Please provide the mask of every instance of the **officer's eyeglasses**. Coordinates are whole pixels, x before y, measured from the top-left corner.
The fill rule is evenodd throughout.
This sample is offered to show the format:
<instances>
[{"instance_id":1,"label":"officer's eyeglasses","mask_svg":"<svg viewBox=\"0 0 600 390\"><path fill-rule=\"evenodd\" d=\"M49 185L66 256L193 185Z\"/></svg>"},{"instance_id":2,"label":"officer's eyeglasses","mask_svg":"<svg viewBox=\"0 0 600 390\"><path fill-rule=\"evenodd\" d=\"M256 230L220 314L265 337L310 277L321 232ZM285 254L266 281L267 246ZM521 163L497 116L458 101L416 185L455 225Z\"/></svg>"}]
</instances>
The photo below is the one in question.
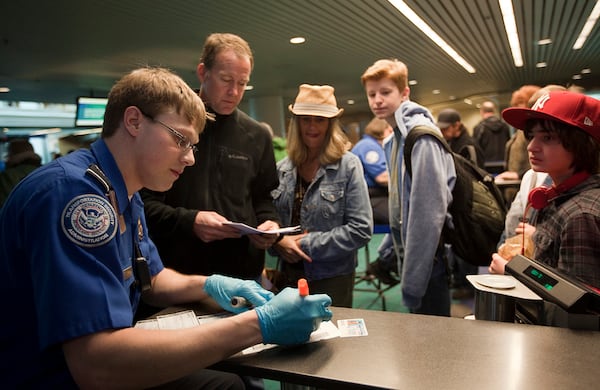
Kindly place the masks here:
<instances>
[{"instance_id":1,"label":"officer's eyeglasses","mask_svg":"<svg viewBox=\"0 0 600 390\"><path fill-rule=\"evenodd\" d=\"M140 109L141 113L152 121L161 125L173 135L177 143L177 145L181 150L182 152L186 152L190 150L194 153L198 151L197 147L185 136L173 128L159 120L145 113Z\"/></svg>"}]
</instances>

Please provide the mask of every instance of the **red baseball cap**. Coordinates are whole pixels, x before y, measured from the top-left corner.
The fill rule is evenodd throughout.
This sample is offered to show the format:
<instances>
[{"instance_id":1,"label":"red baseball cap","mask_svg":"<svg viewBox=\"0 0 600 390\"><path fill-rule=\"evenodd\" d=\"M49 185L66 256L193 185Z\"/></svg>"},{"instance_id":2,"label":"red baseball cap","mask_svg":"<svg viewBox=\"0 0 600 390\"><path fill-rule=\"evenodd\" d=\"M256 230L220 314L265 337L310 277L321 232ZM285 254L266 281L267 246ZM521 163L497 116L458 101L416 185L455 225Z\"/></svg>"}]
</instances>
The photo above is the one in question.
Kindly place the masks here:
<instances>
[{"instance_id":1,"label":"red baseball cap","mask_svg":"<svg viewBox=\"0 0 600 390\"><path fill-rule=\"evenodd\" d=\"M586 132L600 142L600 101L589 96L579 93L564 91L552 91L541 96L531 108L520 108L514 107L508 108L502 111L502 117L508 123L518 129L525 129L526 123L529 119L545 119L557 121L565 124L577 127Z\"/></svg>"}]
</instances>

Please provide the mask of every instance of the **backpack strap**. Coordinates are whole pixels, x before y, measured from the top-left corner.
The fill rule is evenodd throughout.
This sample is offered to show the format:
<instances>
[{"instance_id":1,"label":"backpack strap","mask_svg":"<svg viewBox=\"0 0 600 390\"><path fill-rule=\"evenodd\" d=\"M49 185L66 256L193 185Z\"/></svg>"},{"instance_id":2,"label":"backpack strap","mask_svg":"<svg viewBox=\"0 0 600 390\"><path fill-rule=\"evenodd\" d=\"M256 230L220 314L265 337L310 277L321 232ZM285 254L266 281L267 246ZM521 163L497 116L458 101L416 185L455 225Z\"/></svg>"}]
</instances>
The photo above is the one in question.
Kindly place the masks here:
<instances>
[{"instance_id":1,"label":"backpack strap","mask_svg":"<svg viewBox=\"0 0 600 390\"><path fill-rule=\"evenodd\" d=\"M468 159L474 163L476 166L478 162L477 160L477 156L476 149L474 145L468 145L468 144L463 146L463 147L458 154L463 155L463 157L467 157L463 154L465 150L467 154L468 154Z\"/></svg>"},{"instance_id":2,"label":"backpack strap","mask_svg":"<svg viewBox=\"0 0 600 390\"><path fill-rule=\"evenodd\" d=\"M411 156L414 145L418 138L422 136L427 135L434 137L444 148L448 152L452 154L452 150L441 134L441 133L427 126L420 125L415 127L409 131L405 140L404 148L404 152L403 152L406 171L412 177L412 167ZM448 258L445 250L446 234L447 227L445 222L441 233L436 252L440 254L444 263L448 284L450 281L451 275Z\"/></svg>"},{"instance_id":3,"label":"backpack strap","mask_svg":"<svg viewBox=\"0 0 600 390\"><path fill-rule=\"evenodd\" d=\"M412 150L417 139L421 136L425 135L429 135L437 139L447 152L452 153L451 148L439 132L433 129L426 126L421 125L415 127L409 131L405 140L404 149L404 159L406 170L411 177L412 175L412 165L411 158Z\"/></svg>"}]
</instances>

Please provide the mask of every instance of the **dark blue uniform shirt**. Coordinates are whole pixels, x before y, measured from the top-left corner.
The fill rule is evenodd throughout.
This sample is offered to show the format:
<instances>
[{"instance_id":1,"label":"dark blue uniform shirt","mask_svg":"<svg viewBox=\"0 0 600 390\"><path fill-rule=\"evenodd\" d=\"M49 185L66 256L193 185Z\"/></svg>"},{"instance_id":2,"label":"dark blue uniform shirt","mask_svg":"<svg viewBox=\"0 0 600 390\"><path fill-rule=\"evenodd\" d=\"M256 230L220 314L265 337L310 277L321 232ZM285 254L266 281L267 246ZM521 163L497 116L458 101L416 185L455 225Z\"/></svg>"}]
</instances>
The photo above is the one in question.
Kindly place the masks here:
<instances>
[{"instance_id":1,"label":"dark blue uniform shirt","mask_svg":"<svg viewBox=\"0 0 600 390\"><path fill-rule=\"evenodd\" d=\"M39 168L22 181L14 190L0 213L0 287L5 304L3 319L0 324L0 358L3 362L0 384L2 388L26 387L63 388L75 386L66 365L61 346L64 341L105 330L130 327L139 298L139 289L131 288L134 278L131 268L135 240L148 261L151 276L164 269L155 246L148 237L142 202L137 192L129 201L124 180L112 155L102 139L92 145L91 150L79 150ZM96 164L112 183L120 211L116 211L106 195L107 191L102 182L85 171L92 164Z\"/></svg>"}]
</instances>

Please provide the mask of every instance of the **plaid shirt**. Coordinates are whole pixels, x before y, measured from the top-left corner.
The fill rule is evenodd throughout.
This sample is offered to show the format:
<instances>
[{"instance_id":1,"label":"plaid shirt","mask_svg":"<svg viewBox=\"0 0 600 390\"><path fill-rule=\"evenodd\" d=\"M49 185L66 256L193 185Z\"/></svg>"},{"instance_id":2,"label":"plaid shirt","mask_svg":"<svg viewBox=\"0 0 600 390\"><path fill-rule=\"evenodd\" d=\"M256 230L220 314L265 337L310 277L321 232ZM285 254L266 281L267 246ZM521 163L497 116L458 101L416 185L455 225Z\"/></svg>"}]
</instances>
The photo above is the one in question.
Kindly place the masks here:
<instances>
[{"instance_id":1,"label":"plaid shirt","mask_svg":"<svg viewBox=\"0 0 600 390\"><path fill-rule=\"evenodd\" d=\"M540 211L535 222L536 232L533 237L535 248L534 258L557 269L563 273L576 278L593 287L600 288L600 223L600 174L595 174L574 188L562 194Z\"/></svg>"}]
</instances>

